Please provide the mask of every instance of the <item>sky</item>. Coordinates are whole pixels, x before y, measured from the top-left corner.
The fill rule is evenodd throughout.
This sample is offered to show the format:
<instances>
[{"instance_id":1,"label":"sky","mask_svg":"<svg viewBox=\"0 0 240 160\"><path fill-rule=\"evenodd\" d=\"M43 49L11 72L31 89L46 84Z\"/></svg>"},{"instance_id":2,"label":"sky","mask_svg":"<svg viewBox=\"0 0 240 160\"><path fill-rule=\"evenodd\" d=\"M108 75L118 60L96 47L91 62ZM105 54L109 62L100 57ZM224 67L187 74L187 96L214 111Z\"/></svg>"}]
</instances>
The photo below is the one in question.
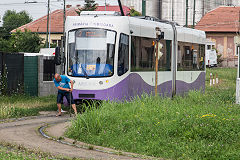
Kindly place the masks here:
<instances>
[{"instance_id":1,"label":"sky","mask_svg":"<svg viewBox=\"0 0 240 160\"><path fill-rule=\"evenodd\" d=\"M34 20L35 20L47 14L47 6L48 0L0 0L0 26L2 26L2 18L6 10L14 10L18 12L25 10L26 10L33 19ZM63 0L50 0L50 10L51 12L57 9L62 9L63 7ZM96 0L94 1L99 4L101 6L105 5L105 1L106 1L107 4L114 5L118 5L117 0ZM64 0L66 1L66 5L69 4L75 6L79 4L82 6L84 5L84 0ZM31 3L31 2L35 2L36 3Z\"/></svg>"}]
</instances>

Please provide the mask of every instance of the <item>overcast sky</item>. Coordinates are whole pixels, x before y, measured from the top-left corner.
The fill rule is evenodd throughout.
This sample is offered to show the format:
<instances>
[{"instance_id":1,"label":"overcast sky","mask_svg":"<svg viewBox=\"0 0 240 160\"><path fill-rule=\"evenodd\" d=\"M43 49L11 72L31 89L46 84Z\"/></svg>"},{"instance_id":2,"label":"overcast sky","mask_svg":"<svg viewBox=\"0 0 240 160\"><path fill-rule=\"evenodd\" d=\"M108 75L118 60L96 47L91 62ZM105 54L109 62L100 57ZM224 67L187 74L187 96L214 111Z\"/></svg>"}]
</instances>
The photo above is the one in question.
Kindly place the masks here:
<instances>
[{"instance_id":1,"label":"overcast sky","mask_svg":"<svg viewBox=\"0 0 240 160\"><path fill-rule=\"evenodd\" d=\"M47 4L48 0L0 0L0 15L1 19L0 27L2 24L2 18L6 10L15 10L18 12L23 11L21 10L26 10L33 19L34 20L35 20L47 14ZM63 0L50 0L50 7L51 11L53 11L57 9L62 9L63 7ZM79 4L82 5L84 4L84 0L66 0L66 5L69 4L75 6ZM106 4L107 3L111 5L118 5L117 0L106 0ZM105 0L95 0L97 4L98 3L101 6L105 4ZM37 2L35 3L30 3L32 2Z\"/></svg>"}]
</instances>

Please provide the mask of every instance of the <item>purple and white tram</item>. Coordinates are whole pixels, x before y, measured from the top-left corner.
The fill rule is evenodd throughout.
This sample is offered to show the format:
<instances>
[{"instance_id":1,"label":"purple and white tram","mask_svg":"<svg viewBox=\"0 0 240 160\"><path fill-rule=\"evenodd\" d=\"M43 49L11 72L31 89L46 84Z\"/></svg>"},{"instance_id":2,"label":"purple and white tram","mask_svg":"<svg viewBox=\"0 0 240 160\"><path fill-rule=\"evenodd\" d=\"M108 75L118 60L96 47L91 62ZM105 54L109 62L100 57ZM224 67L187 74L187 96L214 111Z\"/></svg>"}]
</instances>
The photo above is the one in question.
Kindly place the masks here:
<instances>
[{"instance_id":1,"label":"purple and white tram","mask_svg":"<svg viewBox=\"0 0 240 160\"><path fill-rule=\"evenodd\" d=\"M154 93L155 85L155 50L154 43L156 39L156 32L155 28L158 27L164 35L160 41L162 47L158 61L158 80L157 82L159 95L171 96L174 94L182 94L190 90L205 90L205 66L204 62L205 58L205 32L173 25L168 23L126 16L98 16L97 13L91 12L92 15L70 16L66 18L65 32L66 36L65 53L66 60L65 65L65 73L69 78L75 82L73 93L73 98L77 101L83 99L106 100L121 100L130 98L145 93L150 94Z\"/></svg>"}]
</instances>

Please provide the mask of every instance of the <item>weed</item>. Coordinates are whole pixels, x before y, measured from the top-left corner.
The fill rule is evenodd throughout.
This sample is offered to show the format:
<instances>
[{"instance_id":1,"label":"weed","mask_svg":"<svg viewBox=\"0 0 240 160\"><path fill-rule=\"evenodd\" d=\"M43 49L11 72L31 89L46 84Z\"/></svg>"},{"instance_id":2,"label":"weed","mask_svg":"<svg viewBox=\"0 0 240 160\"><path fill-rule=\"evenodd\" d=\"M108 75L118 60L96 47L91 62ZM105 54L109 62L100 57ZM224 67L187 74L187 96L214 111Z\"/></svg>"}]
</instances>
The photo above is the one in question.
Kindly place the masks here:
<instances>
[{"instance_id":1,"label":"weed","mask_svg":"<svg viewBox=\"0 0 240 160\"><path fill-rule=\"evenodd\" d=\"M239 106L235 104L235 95L236 69L227 69L211 69L207 70L206 86L206 90L204 94L199 91L190 91L185 97L177 96L173 99L153 96L144 95L140 97L136 97L133 101L120 103L114 102L104 102L97 108L93 106L85 109L84 115L78 116L66 133L68 137L91 144L114 148L114 149L158 157L174 159L236 159L240 157L239 147L240 141L240 127L236 127L240 125L240 113ZM208 83L209 79L209 72L217 73L221 82L218 86L210 87Z\"/></svg>"},{"instance_id":2,"label":"weed","mask_svg":"<svg viewBox=\"0 0 240 160\"><path fill-rule=\"evenodd\" d=\"M27 116L33 116L38 114L40 112L38 111L43 111L56 110L56 100L55 96L41 97L33 97L22 95L14 95L12 96L0 96L0 119L13 118L15 118Z\"/></svg>"}]
</instances>

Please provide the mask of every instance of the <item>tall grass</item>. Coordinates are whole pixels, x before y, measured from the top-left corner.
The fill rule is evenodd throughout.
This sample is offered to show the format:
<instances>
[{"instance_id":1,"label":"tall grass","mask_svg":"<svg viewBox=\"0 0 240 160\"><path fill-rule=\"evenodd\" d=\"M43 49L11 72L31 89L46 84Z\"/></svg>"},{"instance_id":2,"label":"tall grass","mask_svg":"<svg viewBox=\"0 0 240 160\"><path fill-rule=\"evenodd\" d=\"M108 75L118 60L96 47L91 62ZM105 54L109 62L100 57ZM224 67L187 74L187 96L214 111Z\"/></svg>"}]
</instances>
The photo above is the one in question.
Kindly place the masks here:
<instances>
[{"instance_id":1,"label":"tall grass","mask_svg":"<svg viewBox=\"0 0 240 160\"><path fill-rule=\"evenodd\" d=\"M83 115L78 116L66 133L68 137L72 138L92 144L100 145L126 151L158 157L176 159L239 159L240 155L240 112L239 105L235 105L235 95L236 69L212 69L207 71L208 76L210 72L217 73L221 83L218 86L210 87L208 82L209 78L206 79L206 94L196 91L191 91L187 96L183 97L176 96L174 99L158 97L150 97L145 95L130 102L118 103L111 103L103 102L101 108L92 107L88 108Z\"/></svg>"},{"instance_id":2,"label":"tall grass","mask_svg":"<svg viewBox=\"0 0 240 160\"><path fill-rule=\"evenodd\" d=\"M51 110L56 110L56 98L55 96L41 97L33 97L22 95L14 95L12 96L0 96L0 119L10 118L14 118L26 116L31 116L36 115L40 112L38 111L46 110L44 111Z\"/></svg>"}]
</instances>

